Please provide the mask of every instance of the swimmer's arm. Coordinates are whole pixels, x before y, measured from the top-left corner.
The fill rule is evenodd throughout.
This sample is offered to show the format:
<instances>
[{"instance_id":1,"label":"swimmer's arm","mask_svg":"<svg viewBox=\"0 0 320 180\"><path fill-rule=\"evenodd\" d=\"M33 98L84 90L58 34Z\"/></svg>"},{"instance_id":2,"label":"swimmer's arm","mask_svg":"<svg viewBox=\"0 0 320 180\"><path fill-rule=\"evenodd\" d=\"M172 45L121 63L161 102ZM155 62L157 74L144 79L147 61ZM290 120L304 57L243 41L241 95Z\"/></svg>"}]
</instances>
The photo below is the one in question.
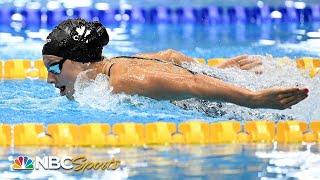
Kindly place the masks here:
<instances>
[{"instance_id":1,"label":"swimmer's arm","mask_svg":"<svg viewBox=\"0 0 320 180\"><path fill-rule=\"evenodd\" d=\"M187 56L184 54L178 51L176 51L172 49L167 49L169 50L162 51L155 53L147 53L137 54L136 56L140 57L149 58L154 58L163 60L169 62L173 62L180 65L184 62L194 63L198 63L191 57Z\"/></svg>"},{"instance_id":2,"label":"swimmer's arm","mask_svg":"<svg viewBox=\"0 0 320 180\"><path fill-rule=\"evenodd\" d=\"M248 89L233 85L211 77L203 75L193 75L188 73L179 75L171 73L159 72L150 70L146 71L140 68L121 68L122 65L116 64L110 78L110 83L113 88L113 92L118 93L123 92L127 94L138 94L156 99L171 100L180 100L194 97L197 98L214 101L224 101L251 108L262 108L285 109L301 101L307 97L306 89L292 88L272 88L255 92Z\"/></svg>"},{"instance_id":3,"label":"swimmer's arm","mask_svg":"<svg viewBox=\"0 0 320 180\"><path fill-rule=\"evenodd\" d=\"M253 107L253 100L254 92L247 89L232 85L219 80L203 75L193 75L189 73L179 75L170 73L151 71L145 71L142 69L135 67L127 68L119 64L115 64L111 72L110 80L110 84L113 88L114 93L138 94L156 99L171 100L180 100L194 97L202 99L230 102L236 104L248 107Z\"/></svg>"}]
</instances>

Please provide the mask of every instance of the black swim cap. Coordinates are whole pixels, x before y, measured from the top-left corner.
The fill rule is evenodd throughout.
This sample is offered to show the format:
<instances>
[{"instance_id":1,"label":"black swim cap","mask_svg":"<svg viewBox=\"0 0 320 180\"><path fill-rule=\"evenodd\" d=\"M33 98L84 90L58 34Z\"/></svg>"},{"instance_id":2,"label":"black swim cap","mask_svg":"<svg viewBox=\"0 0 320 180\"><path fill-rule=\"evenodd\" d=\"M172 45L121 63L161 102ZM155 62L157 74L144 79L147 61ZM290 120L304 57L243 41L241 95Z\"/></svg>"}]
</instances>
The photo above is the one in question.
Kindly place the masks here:
<instances>
[{"instance_id":1,"label":"black swim cap","mask_svg":"<svg viewBox=\"0 0 320 180\"><path fill-rule=\"evenodd\" d=\"M47 38L42 50L42 55L54 55L75 61L85 63L90 62L94 62L102 60L102 52L103 46L107 45L109 41L109 37L107 32L104 26L99 22L89 22L83 19L67 19L54 28Z\"/></svg>"}]
</instances>

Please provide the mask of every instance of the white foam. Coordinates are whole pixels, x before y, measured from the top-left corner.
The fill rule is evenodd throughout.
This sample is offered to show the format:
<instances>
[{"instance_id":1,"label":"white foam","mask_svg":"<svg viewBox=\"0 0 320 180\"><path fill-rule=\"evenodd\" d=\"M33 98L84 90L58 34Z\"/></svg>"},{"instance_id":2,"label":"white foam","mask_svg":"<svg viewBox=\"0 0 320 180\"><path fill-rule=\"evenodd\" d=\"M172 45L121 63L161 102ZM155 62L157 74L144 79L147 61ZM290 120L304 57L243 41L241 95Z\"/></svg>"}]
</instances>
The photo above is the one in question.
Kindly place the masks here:
<instances>
[{"instance_id":1,"label":"white foam","mask_svg":"<svg viewBox=\"0 0 320 180\"><path fill-rule=\"evenodd\" d=\"M112 88L109 84L108 77L103 74L98 74L95 80L91 80L87 78L85 72L78 75L74 88L75 90L74 99L78 102L81 107L87 107L113 113L118 115L122 115L132 117L150 117L150 111L152 111L152 115L162 119L171 118L176 118L180 115L172 113L173 108L179 108L176 107L168 101L158 101L150 98L137 95L129 95L122 93L116 94L112 93Z\"/></svg>"},{"instance_id":2,"label":"white foam","mask_svg":"<svg viewBox=\"0 0 320 180\"><path fill-rule=\"evenodd\" d=\"M311 79L308 75L308 72L303 72L297 68L293 60L286 57L282 58L274 58L271 56L260 56L263 62L263 73L260 75L249 71L245 71L235 68L226 69L212 68L208 66L200 64L184 64L184 67L199 73L204 72L210 75L230 83L234 84L254 90L259 90L272 87L304 87L310 89L309 97L303 101L292 107L292 109L281 110L261 109L252 109L243 107L228 103L224 103L223 109L228 113L224 116L227 118L246 119L257 119L265 118L269 119L294 118L298 118L306 120L316 119L320 118L320 112L319 108L320 102L317 100L319 96L320 79L319 76ZM215 105L211 103L207 103L206 106Z\"/></svg>"},{"instance_id":3,"label":"white foam","mask_svg":"<svg viewBox=\"0 0 320 180\"><path fill-rule=\"evenodd\" d=\"M102 74L98 74L95 80L88 79L84 72L78 76L74 86L75 92L74 97L77 102L82 106L88 106L92 108L109 111L117 111L120 104L123 103L130 103L138 106L141 104L139 101L137 96L132 96L121 93L117 94L112 94L112 88L109 84L108 77Z\"/></svg>"}]
</instances>

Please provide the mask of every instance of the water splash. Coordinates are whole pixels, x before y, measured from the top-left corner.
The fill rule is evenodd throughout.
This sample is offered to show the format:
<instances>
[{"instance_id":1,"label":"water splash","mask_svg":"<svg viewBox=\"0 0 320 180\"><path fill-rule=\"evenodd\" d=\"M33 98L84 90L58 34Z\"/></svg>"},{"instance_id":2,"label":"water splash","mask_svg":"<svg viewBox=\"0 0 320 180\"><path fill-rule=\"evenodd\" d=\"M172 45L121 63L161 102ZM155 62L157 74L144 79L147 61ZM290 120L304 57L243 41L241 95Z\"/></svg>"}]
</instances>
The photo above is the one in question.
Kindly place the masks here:
<instances>
[{"instance_id":1,"label":"water splash","mask_svg":"<svg viewBox=\"0 0 320 180\"><path fill-rule=\"evenodd\" d=\"M129 117L131 121L133 117L138 117L141 121L141 119L155 116L159 119L164 119L168 120L171 118L176 118L181 119L186 115L192 116L196 118L202 116L201 113L188 112L178 107L173 105L170 101L158 101L150 98L137 95L129 95L122 93L116 94L112 93L112 88L109 84L108 77L103 74L98 74L94 80L87 78L85 71L78 76L74 86L75 90L74 97L75 101L79 103L80 107L87 107L98 110L106 112L111 112L117 116L122 115Z\"/></svg>"},{"instance_id":2,"label":"water splash","mask_svg":"<svg viewBox=\"0 0 320 180\"><path fill-rule=\"evenodd\" d=\"M142 97L137 95L127 95L123 93L115 94L112 93L113 88L109 84L108 77L103 74L98 74L95 80L89 79L85 76L85 73L81 73L78 77L75 83L75 91L74 98L80 105L85 106L89 106L92 108L107 111L111 111L118 112L121 110L121 106L125 106L138 107L144 106L148 107L149 103L155 103L155 101L146 97Z\"/></svg>"},{"instance_id":3,"label":"water splash","mask_svg":"<svg viewBox=\"0 0 320 180\"><path fill-rule=\"evenodd\" d=\"M211 114L212 108L210 107L220 107L219 112L226 112L219 114L223 114L223 118L244 120L249 119L269 119L273 120L288 119L293 119L295 118L309 120L320 118L319 105L319 101L316 100L319 95L320 77L310 78L307 71L304 72L296 68L295 62L293 60L286 57L280 58L274 58L270 55L266 56L258 56L262 59L263 65L263 74L256 74L250 71L244 71L237 68L222 69L209 67L209 66L201 64L183 64L184 67L195 72L204 73L230 83L234 84L254 90L259 90L272 87L305 87L310 90L309 97L305 100L294 106L290 109L283 110L259 109L252 109L228 103L224 103L218 104L213 102L201 101L196 102L188 100L182 103L176 103L180 106L182 104L190 108L201 109L209 115ZM217 111L214 111L215 115Z\"/></svg>"}]
</instances>

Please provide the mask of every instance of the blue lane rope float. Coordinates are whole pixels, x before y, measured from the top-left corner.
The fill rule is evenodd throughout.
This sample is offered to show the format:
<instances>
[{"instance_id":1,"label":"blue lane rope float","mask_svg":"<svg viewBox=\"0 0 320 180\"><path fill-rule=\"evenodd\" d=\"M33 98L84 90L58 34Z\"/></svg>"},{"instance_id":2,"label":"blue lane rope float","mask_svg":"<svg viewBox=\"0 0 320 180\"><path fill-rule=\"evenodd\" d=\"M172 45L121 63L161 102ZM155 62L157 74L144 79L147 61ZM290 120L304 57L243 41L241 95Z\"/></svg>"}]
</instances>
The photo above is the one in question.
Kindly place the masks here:
<instances>
[{"instance_id":1,"label":"blue lane rope float","mask_svg":"<svg viewBox=\"0 0 320 180\"><path fill-rule=\"evenodd\" d=\"M121 22L136 23L199 23L203 24L226 23L233 23L237 22L246 23L258 23L271 21L290 22L307 22L320 21L320 5L306 5L304 4L299 6L288 6L272 7L267 5L246 7L242 6L222 7L215 6L201 7L179 7L175 8L161 7L142 8L138 7L124 8L115 7L111 8L107 6L103 8L99 7L78 7L71 9L69 8L59 7L55 9L35 8L25 7L19 8L8 6L0 6L0 24L5 25L9 25L13 22L20 22L27 27L34 27L47 26L51 27L56 25L61 21L67 18L75 18L80 17L89 20L99 20L105 24L112 24Z\"/></svg>"}]
</instances>

